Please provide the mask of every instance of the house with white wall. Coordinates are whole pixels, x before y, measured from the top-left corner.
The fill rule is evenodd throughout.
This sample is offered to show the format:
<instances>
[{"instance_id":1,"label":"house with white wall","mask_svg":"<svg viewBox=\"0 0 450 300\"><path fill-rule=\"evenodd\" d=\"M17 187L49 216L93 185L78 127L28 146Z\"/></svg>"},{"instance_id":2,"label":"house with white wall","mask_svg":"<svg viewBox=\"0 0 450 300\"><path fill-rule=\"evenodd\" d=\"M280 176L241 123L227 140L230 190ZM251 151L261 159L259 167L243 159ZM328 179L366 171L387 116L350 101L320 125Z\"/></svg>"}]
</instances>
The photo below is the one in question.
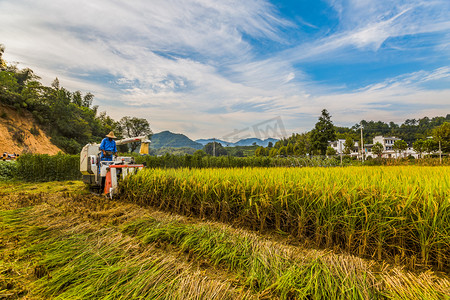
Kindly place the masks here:
<instances>
[{"instance_id":1,"label":"house with white wall","mask_svg":"<svg viewBox=\"0 0 450 300\"><path fill-rule=\"evenodd\" d=\"M336 152L337 155L344 154L345 148L345 139L339 139L336 141L329 142L329 146L333 148ZM358 144L356 141L352 150L352 152L348 155L353 156L357 156L358 154Z\"/></svg>"},{"instance_id":2,"label":"house with white wall","mask_svg":"<svg viewBox=\"0 0 450 300\"><path fill-rule=\"evenodd\" d=\"M378 142L383 145L383 157L388 158L393 158L406 157L411 155L415 158L418 158L418 153L413 150L413 148L408 146L406 150L403 152L401 154L394 150L393 146L394 146L395 141L401 140L400 138L392 137L375 136L373 140L373 145L377 143Z\"/></svg>"},{"instance_id":3,"label":"house with white wall","mask_svg":"<svg viewBox=\"0 0 450 300\"><path fill-rule=\"evenodd\" d=\"M395 141L401 140L400 138L392 137L375 136L373 140L373 144L379 143L383 145L383 157L388 158L397 158L397 153L393 148Z\"/></svg>"},{"instance_id":4,"label":"house with white wall","mask_svg":"<svg viewBox=\"0 0 450 300\"><path fill-rule=\"evenodd\" d=\"M366 158L370 156L375 159L376 155L372 153L372 146L378 142L383 145L383 151L382 156L385 158L395 158L406 157L410 155L418 159L418 154L411 148L413 147L408 147L406 151L402 152L401 154L394 150L393 146L395 142L402 139L395 137L391 137L375 136L372 144L364 144L364 157ZM340 139L329 143L329 144L336 152L338 155L344 153L345 145L344 147L345 139ZM360 160L359 144L355 142L353 150L350 154L350 156L355 156Z\"/></svg>"}]
</instances>

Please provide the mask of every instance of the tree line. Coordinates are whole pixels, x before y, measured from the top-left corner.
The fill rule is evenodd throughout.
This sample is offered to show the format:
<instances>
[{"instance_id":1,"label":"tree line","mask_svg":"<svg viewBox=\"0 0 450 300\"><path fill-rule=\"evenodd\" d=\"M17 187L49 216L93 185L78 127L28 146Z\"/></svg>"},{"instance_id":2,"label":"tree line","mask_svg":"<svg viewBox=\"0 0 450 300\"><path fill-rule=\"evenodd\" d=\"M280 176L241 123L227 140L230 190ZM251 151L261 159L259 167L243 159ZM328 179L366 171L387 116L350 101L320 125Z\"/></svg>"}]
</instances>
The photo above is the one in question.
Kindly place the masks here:
<instances>
[{"instance_id":1,"label":"tree line","mask_svg":"<svg viewBox=\"0 0 450 300\"><path fill-rule=\"evenodd\" d=\"M423 153L431 153L438 150L440 146L443 153L450 153L450 113L443 117L437 117L431 118L425 117L421 119L407 119L403 124L398 125L393 122L388 123L362 120L360 124L356 124L350 128L334 126L331 120L331 116L327 110L323 109L320 117L312 130L304 133L294 133L290 137L281 139L273 145L266 147L258 147L255 151L255 156L267 156L271 157L280 156L328 155L333 155L337 153L333 148L329 146L329 142L339 139L345 139L343 153L349 154L355 150L355 143L360 144L361 125L363 129L363 139L365 144L373 143L373 138L380 135L386 137L390 137L394 136L400 139L394 143L393 149L399 152L405 151L408 147L412 147L420 156ZM372 152L378 156L381 156L384 146L377 142L372 148Z\"/></svg>"},{"instance_id":2,"label":"tree line","mask_svg":"<svg viewBox=\"0 0 450 300\"><path fill-rule=\"evenodd\" d=\"M79 91L72 92L61 86L57 77L50 86L46 86L41 83L39 77L29 68L20 69L14 64L8 64L2 57L5 47L0 44L0 103L13 107L19 111L29 111L40 126L51 137L51 142L68 154L77 154L85 144L92 142L99 142L108 132L113 131L118 138L145 135L151 135L150 125L146 119L125 116L119 121L114 120L104 112L98 112L98 106L93 105L94 94L88 93L84 94ZM119 150L123 151L135 150L138 144L134 143L129 150L126 145ZM29 131L33 134L40 134L37 130ZM3 119L8 115L2 114Z\"/></svg>"}]
</instances>

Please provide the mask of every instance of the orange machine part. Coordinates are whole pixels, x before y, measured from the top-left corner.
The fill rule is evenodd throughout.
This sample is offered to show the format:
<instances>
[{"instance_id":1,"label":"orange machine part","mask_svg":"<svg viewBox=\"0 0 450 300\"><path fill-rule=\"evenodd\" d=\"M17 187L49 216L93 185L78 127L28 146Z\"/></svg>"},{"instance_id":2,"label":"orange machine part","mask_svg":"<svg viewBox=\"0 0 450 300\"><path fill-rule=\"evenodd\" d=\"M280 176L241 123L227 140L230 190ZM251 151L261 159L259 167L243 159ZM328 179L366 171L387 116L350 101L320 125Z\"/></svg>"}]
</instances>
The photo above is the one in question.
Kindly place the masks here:
<instances>
[{"instance_id":1,"label":"orange machine part","mask_svg":"<svg viewBox=\"0 0 450 300\"><path fill-rule=\"evenodd\" d=\"M112 187L111 178L111 173L109 170L106 175L105 181L104 194L110 193L109 192L110 188Z\"/></svg>"}]
</instances>

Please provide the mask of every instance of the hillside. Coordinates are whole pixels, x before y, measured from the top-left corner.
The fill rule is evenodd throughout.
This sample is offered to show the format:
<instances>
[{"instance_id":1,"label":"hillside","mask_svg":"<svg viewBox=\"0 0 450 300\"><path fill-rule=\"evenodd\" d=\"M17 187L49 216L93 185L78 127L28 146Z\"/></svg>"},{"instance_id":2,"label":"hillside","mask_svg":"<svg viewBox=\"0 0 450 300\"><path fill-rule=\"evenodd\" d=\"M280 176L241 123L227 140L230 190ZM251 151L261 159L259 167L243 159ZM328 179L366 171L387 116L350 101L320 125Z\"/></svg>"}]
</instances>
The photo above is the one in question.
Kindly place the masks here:
<instances>
[{"instance_id":1,"label":"hillside","mask_svg":"<svg viewBox=\"0 0 450 300\"><path fill-rule=\"evenodd\" d=\"M277 139L269 138L265 140L264 140L257 138L245 138L247 139L242 139L234 143L218 139L215 139L215 141L222 144L222 146L226 147L247 146L253 146L253 143L256 143L257 146L260 146L267 147L270 141L274 144L279 140ZM196 142L205 145L214 141L214 139L210 138L212 139L199 139L194 142Z\"/></svg>"},{"instance_id":2,"label":"hillside","mask_svg":"<svg viewBox=\"0 0 450 300\"><path fill-rule=\"evenodd\" d=\"M58 153L61 150L51 142L49 138L38 126L29 112L22 110L20 113L16 110L7 106L0 104L0 152L4 154L4 152L21 154L25 153L54 154Z\"/></svg>"},{"instance_id":3,"label":"hillside","mask_svg":"<svg viewBox=\"0 0 450 300\"><path fill-rule=\"evenodd\" d=\"M162 131L164 132L157 133L152 136L151 148L156 149L167 147L171 147L175 148L182 147L188 147L196 149L202 149L203 145L199 143L193 141L186 136L182 134L173 133L169 131Z\"/></svg>"},{"instance_id":4,"label":"hillside","mask_svg":"<svg viewBox=\"0 0 450 300\"><path fill-rule=\"evenodd\" d=\"M236 146L250 146L254 144L254 143L259 146L267 147L270 141L271 142L274 144L279 140L277 139L269 138L265 140L263 140L256 138L246 138L248 139L243 139L235 143Z\"/></svg>"},{"instance_id":5,"label":"hillside","mask_svg":"<svg viewBox=\"0 0 450 300\"><path fill-rule=\"evenodd\" d=\"M211 139L199 139L194 141L203 145L207 145L208 143L212 143L214 140L216 143L220 143L222 146L227 147L234 147L235 145L234 143L228 142L223 140L210 138Z\"/></svg>"}]
</instances>

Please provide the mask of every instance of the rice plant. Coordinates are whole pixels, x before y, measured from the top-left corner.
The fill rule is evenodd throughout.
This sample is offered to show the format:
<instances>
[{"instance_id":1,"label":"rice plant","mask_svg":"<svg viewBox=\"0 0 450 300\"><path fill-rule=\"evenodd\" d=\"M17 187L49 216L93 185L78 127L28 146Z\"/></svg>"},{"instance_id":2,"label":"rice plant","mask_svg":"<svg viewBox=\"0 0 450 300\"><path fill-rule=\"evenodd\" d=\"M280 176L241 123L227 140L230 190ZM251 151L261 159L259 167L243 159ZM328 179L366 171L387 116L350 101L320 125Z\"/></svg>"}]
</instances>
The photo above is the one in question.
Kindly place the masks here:
<instances>
[{"instance_id":1,"label":"rice plant","mask_svg":"<svg viewBox=\"0 0 450 300\"><path fill-rule=\"evenodd\" d=\"M400 166L396 167L303 168L184 169L155 169L143 171L125 181L121 187L123 199L145 205L149 205L166 210L241 225L258 231L275 230L291 234L301 240L320 246L340 248L350 253L372 258L397 260L410 265L434 266L442 270L448 270L450 266L450 166L438 167Z\"/></svg>"}]
</instances>

